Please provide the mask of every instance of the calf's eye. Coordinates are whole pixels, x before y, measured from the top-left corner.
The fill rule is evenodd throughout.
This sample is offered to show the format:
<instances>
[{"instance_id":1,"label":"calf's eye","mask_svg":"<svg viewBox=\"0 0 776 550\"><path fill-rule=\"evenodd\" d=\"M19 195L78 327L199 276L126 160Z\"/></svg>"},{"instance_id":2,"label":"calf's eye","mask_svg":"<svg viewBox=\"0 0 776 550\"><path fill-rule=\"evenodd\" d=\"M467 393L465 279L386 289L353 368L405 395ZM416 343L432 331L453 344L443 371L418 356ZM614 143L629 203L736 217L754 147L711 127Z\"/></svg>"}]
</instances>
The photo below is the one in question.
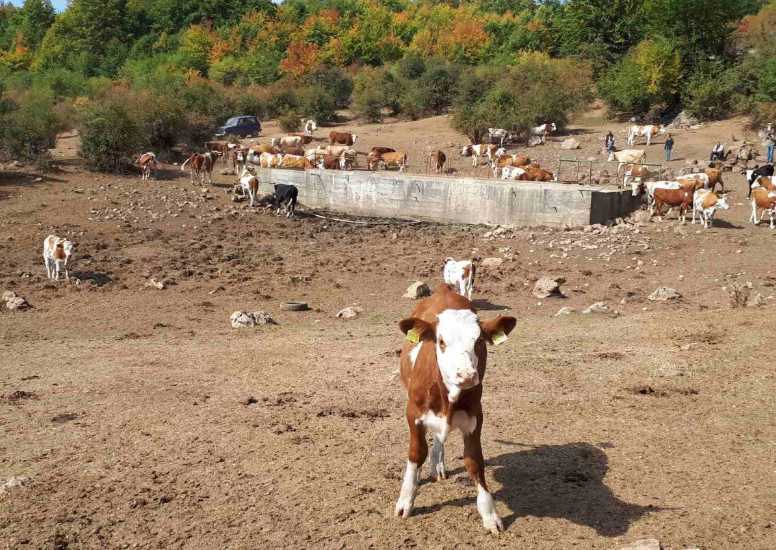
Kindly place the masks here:
<instances>
[{"instance_id":1,"label":"calf's eye","mask_svg":"<svg viewBox=\"0 0 776 550\"><path fill-rule=\"evenodd\" d=\"M441 339L438 341L441 352L444 352L446 348L446 346L445 342Z\"/></svg>"}]
</instances>

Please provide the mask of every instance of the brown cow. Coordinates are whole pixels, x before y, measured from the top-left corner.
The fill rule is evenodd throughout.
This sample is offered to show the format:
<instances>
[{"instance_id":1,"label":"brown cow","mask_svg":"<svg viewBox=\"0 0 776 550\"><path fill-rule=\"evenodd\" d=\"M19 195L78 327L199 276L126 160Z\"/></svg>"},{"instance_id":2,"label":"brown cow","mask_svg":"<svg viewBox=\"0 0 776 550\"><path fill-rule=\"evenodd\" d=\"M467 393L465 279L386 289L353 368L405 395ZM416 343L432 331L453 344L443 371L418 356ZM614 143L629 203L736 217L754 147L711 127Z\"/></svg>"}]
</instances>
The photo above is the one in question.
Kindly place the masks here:
<instances>
[{"instance_id":1,"label":"brown cow","mask_svg":"<svg viewBox=\"0 0 776 550\"><path fill-rule=\"evenodd\" d=\"M653 215L657 215L662 220L662 206L667 205L670 207L680 206L680 211L678 219L683 222L685 221L686 210L692 206L693 202L693 193L684 188L676 189L655 188L653 192L654 207L654 211Z\"/></svg>"},{"instance_id":2,"label":"brown cow","mask_svg":"<svg viewBox=\"0 0 776 550\"><path fill-rule=\"evenodd\" d=\"M150 178L151 170L153 167L155 180L157 177L158 172L156 156L153 152L149 152L142 155L139 159L139 163L141 167L141 179L146 180Z\"/></svg>"},{"instance_id":3,"label":"brown cow","mask_svg":"<svg viewBox=\"0 0 776 550\"><path fill-rule=\"evenodd\" d=\"M210 152L216 151L221 152L222 163L228 163L231 156L230 154L231 150L238 147L238 145L220 141L210 141L206 143L206 147Z\"/></svg>"},{"instance_id":4,"label":"brown cow","mask_svg":"<svg viewBox=\"0 0 776 550\"><path fill-rule=\"evenodd\" d=\"M722 179L722 169L712 168L714 169L708 169L704 172L708 178L708 184L707 188L714 192L717 183L719 183L721 187L722 192L724 193L724 183Z\"/></svg>"},{"instance_id":5,"label":"brown cow","mask_svg":"<svg viewBox=\"0 0 776 550\"><path fill-rule=\"evenodd\" d=\"M401 381L408 394L406 417L409 428L408 459L403 482L395 510L396 517L408 518L411 514L418 489L422 467L429 453L426 438L427 429L434 432L434 442L431 451L431 474L438 480L445 479L444 445L450 430L455 429L462 431L464 446L464 463L477 488L477 508L485 527L495 535L504 529L503 522L498 516L493 498L487 489L481 441L483 418L481 402L487 358L487 344L501 344L516 325L516 318L500 316L487 321L479 320L469 300L451 290L445 283L433 295L420 301L415 307L410 318L403 319L398 325L406 337L401 353L400 362Z\"/></svg>"},{"instance_id":6,"label":"brown cow","mask_svg":"<svg viewBox=\"0 0 776 550\"><path fill-rule=\"evenodd\" d=\"M763 187L757 187L752 190L751 200L752 206L752 212L750 219L755 225L759 224L762 220L765 214L769 214L770 224L770 229L774 229L774 222L773 217L776 210L776 192L767 189ZM757 210L763 210L758 221Z\"/></svg>"},{"instance_id":7,"label":"brown cow","mask_svg":"<svg viewBox=\"0 0 776 550\"><path fill-rule=\"evenodd\" d=\"M320 169L326 169L335 170L339 169L348 170L352 168L352 160L346 157L337 157L333 155L324 155L318 158L316 166Z\"/></svg>"},{"instance_id":8,"label":"brown cow","mask_svg":"<svg viewBox=\"0 0 776 550\"><path fill-rule=\"evenodd\" d=\"M403 172L408 162L408 158L406 154L402 152L391 152L382 154L378 162L381 169L386 169L389 167L399 167L399 172Z\"/></svg>"},{"instance_id":9,"label":"brown cow","mask_svg":"<svg viewBox=\"0 0 776 550\"><path fill-rule=\"evenodd\" d=\"M526 172L528 177L530 181L545 182L549 182L554 180L554 176L553 173L543 169L530 166L523 168Z\"/></svg>"},{"instance_id":10,"label":"brown cow","mask_svg":"<svg viewBox=\"0 0 776 550\"><path fill-rule=\"evenodd\" d=\"M202 154L192 154L181 166L181 171L185 171L185 166L187 163L191 163L191 182L194 183L194 175L201 179L201 183L205 184L205 176L207 175L210 184L212 184L212 171L215 163L222 153L218 151L212 151Z\"/></svg>"},{"instance_id":11,"label":"brown cow","mask_svg":"<svg viewBox=\"0 0 776 550\"><path fill-rule=\"evenodd\" d=\"M280 153L286 155L305 156L305 151L302 147L298 146L286 146L280 148Z\"/></svg>"},{"instance_id":12,"label":"brown cow","mask_svg":"<svg viewBox=\"0 0 776 550\"><path fill-rule=\"evenodd\" d=\"M280 152L278 148L268 144L257 144L249 146L251 150L259 154L264 153L276 154Z\"/></svg>"},{"instance_id":13,"label":"brown cow","mask_svg":"<svg viewBox=\"0 0 776 550\"><path fill-rule=\"evenodd\" d=\"M438 150L432 154L432 159L433 157L436 167L436 173L439 174L444 168L447 159L445 153L442 151Z\"/></svg>"},{"instance_id":14,"label":"brown cow","mask_svg":"<svg viewBox=\"0 0 776 550\"><path fill-rule=\"evenodd\" d=\"M377 168L378 164L382 157L382 155L371 151L367 157L367 170L373 170Z\"/></svg>"},{"instance_id":15,"label":"brown cow","mask_svg":"<svg viewBox=\"0 0 776 550\"><path fill-rule=\"evenodd\" d=\"M693 198L693 216L692 223L695 223L696 211L700 216L700 220L705 229L712 226L714 215L717 209L729 210L729 205L727 202L727 196L723 194L716 194L712 191L707 189L703 189L696 192Z\"/></svg>"},{"instance_id":16,"label":"brown cow","mask_svg":"<svg viewBox=\"0 0 776 550\"><path fill-rule=\"evenodd\" d=\"M373 147L371 151L373 153L380 155L391 152L397 152L393 149L388 147Z\"/></svg>"},{"instance_id":17,"label":"brown cow","mask_svg":"<svg viewBox=\"0 0 776 550\"><path fill-rule=\"evenodd\" d=\"M305 169L314 167L310 160L303 156L293 155L287 154L283 155L282 159L281 168L300 168Z\"/></svg>"},{"instance_id":18,"label":"brown cow","mask_svg":"<svg viewBox=\"0 0 776 550\"><path fill-rule=\"evenodd\" d=\"M493 166L493 171L494 177L498 177L500 172L505 168L511 166L518 168L524 168L530 165L537 169L539 165L532 165L530 157L515 155L502 155L497 157Z\"/></svg>"},{"instance_id":19,"label":"brown cow","mask_svg":"<svg viewBox=\"0 0 776 550\"><path fill-rule=\"evenodd\" d=\"M351 146L356 143L357 135L347 132L338 132L332 131L329 135L329 141L331 145L337 144L341 144Z\"/></svg>"}]
</instances>

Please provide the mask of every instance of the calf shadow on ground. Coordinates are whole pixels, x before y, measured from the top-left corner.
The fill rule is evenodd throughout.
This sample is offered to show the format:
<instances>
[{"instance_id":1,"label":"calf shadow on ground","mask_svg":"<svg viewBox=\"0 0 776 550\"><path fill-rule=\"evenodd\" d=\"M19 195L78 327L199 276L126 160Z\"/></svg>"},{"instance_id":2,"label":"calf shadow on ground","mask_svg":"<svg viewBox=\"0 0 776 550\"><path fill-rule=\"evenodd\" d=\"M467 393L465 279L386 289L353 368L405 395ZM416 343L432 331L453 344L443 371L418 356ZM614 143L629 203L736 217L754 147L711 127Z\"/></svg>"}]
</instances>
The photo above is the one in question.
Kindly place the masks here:
<instances>
[{"instance_id":1,"label":"calf shadow on ground","mask_svg":"<svg viewBox=\"0 0 776 550\"><path fill-rule=\"evenodd\" d=\"M476 299L472 301L472 303L475 309L479 311L507 311L512 309L511 306L495 304L486 299Z\"/></svg>"},{"instance_id":2,"label":"calf shadow on ground","mask_svg":"<svg viewBox=\"0 0 776 550\"><path fill-rule=\"evenodd\" d=\"M642 506L625 502L616 497L606 485L604 479L608 469L608 458L605 452L598 447L585 443L571 443L562 445L541 445L517 452L504 454L486 461L486 467L502 487L493 494L495 500L505 503L512 512L502 519L507 528L521 518L529 516L564 519L578 525L594 529L599 536L614 537L625 534L632 523L646 514L661 511L657 506ZM466 497L431 506L415 509L417 514L431 513L446 506L467 506L476 503L476 496L472 493ZM466 473L461 469L450 474ZM471 493L474 487L466 487Z\"/></svg>"},{"instance_id":3,"label":"calf shadow on ground","mask_svg":"<svg viewBox=\"0 0 776 550\"><path fill-rule=\"evenodd\" d=\"M98 286L102 286L112 281L113 280L109 275L105 273L89 271L85 271L75 272L71 271L69 275L80 280L91 280L94 285Z\"/></svg>"}]
</instances>

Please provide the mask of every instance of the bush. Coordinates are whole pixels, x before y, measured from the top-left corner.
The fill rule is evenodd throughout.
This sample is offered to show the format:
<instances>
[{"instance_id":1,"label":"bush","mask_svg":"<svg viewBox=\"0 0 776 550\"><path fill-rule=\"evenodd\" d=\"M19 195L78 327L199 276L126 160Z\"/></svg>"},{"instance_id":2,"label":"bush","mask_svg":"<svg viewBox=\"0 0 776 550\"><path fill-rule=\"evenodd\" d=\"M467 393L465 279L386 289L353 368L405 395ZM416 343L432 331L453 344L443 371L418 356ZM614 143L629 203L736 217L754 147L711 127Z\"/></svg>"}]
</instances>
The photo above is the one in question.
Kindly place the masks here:
<instances>
[{"instance_id":1,"label":"bush","mask_svg":"<svg viewBox=\"0 0 776 550\"><path fill-rule=\"evenodd\" d=\"M0 118L0 154L7 160L16 160L36 163L40 169L50 166L50 155L48 150L55 145L56 135L60 129L60 125L51 101L46 98L27 94L17 101L3 100Z\"/></svg>"},{"instance_id":2,"label":"bush","mask_svg":"<svg viewBox=\"0 0 776 550\"><path fill-rule=\"evenodd\" d=\"M298 90L296 95L299 113L305 118L310 118L319 123L329 121L333 119L335 112L335 103L331 93L321 86L311 86Z\"/></svg>"},{"instance_id":3,"label":"bush","mask_svg":"<svg viewBox=\"0 0 776 550\"><path fill-rule=\"evenodd\" d=\"M300 117L293 110L289 110L285 114L278 118L278 121L280 129L285 132L288 133L298 132L301 128L302 125Z\"/></svg>"},{"instance_id":4,"label":"bush","mask_svg":"<svg viewBox=\"0 0 776 550\"><path fill-rule=\"evenodd\" d=\"M683 102L688 113L703 120L711 120L723 118L731 113L737 85L735 76L729 71L714 71L710 73L698 71L690 78L685 87Z\"/></svg>"},{"instance_id":5,"label":"bush","mask_svg":"<svg viewBox=\"0 0 776 550\"><path fill-rule=\"evenodd\" d=\"M84 109L78 128L81 138L81 147L79 152L86 166L94 170L112 173L121 173L129 171L130 161L130 156L138 152L138 145L141 140L141 132L129 110L125 101L120 98L110 98Z\"/></svg>"},{"instance_id":6,"label":"bush","mask_svg":"<svg viewBox=\"0 0 776 550\"><path fill-rule=\"evenodd\" d=\"M128 112L134 121L141 138L141 142L136 144L142 151L154 151L162 161L172 160L172 151L186 133L186 114L178 99L169 94L158 94L142 90L129 97Z\"/></svg>"}]
</instances>

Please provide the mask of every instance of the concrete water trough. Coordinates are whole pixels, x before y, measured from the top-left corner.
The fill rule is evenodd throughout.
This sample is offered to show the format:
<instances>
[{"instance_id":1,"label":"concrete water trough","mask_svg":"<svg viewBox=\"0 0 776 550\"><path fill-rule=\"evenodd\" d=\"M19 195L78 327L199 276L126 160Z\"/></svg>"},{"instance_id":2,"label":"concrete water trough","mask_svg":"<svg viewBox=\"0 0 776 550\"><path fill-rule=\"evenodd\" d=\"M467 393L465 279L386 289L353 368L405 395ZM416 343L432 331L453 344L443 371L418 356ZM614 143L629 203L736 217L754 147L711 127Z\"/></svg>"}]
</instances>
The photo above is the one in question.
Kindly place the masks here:
<instances>
[{"instance_id":1,"label":"concrete water trough","mask_svg":"<svg viewBox=\"0 0 776 550\"><path fill-rule=\"evenodd\" d=\"M294 184L299 190L298 202L309 208L319 208L356 215L445 222L452 223L542 225L552 226L593 224L624 216L638 208L638 202L628 190L552 182L548 183L494 180L463 177L447 177L406 174L390 171L369 172L365 171L338 171L278 169L265 169L256 167L256 173L261 183L260 192L271 193L273 184Z\"/></svg>"}]
</instances>

